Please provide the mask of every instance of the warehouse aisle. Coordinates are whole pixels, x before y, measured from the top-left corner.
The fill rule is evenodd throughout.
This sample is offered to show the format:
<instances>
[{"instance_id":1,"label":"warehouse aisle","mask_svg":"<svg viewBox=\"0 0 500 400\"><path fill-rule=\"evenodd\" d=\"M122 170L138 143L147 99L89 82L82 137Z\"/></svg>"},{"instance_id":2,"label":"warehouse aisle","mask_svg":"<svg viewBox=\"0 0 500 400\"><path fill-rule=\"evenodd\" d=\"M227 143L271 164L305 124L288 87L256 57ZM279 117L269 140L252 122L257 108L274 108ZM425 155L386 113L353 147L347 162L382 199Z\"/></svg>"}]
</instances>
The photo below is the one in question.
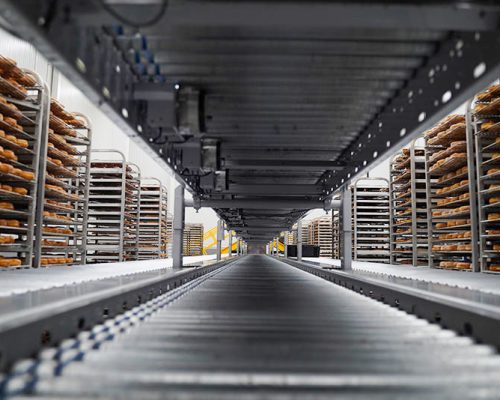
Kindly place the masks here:
<instances>
[{"instance_id":1,"label":"warehouse aisle","mask_svg":"<svg viewBox=\"0 0 500 400\"><path fill-rule=\"evenodd\" d=\"M193 399L331 398L334 392L341 399L352 399L431 398L497 398L500 387L500 359L490 347L475 345L467 338L461 337L390 307L301 271L271 257L253 255L244 257L206 277L200 278L180 297L102 347L85 355L84 361L71 363L63 369L61 377L40 379L35 387L36 394L50 398L125 398L148 399L172 398Z\"/></svg>"}]
</instances>

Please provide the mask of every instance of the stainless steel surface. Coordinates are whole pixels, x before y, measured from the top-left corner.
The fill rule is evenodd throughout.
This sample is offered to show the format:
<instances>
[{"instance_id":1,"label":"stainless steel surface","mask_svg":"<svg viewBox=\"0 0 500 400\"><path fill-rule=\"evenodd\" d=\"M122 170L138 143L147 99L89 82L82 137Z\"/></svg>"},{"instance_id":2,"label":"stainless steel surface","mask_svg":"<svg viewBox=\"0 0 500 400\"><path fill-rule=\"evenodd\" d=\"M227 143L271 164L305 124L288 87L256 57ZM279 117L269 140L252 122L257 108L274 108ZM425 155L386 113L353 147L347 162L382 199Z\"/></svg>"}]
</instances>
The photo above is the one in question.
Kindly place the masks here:
<instances>
[{"instance_id":1,"label":"stainless steel surface","mask_svg":"<svg viewBox=\"0 0 500 400\"><path fill-rule=\"evenodd\" d=\"M66 275L74 276L77 280L67 282L65 286L56 288L53 282L61 282L56 276L48 290L33 291L1 299L2 305L11 307L0 314L0 369L2 373L8 370L16 360L31 356L45 347L55 345L67 338L76 335L80 332L147 301L202 275L224 265L233 260L227 259L219 263L211 263L200 268L190 268L182 271L166 270L162 273L155 273L147 266L136 264L132 271L128 267L135 262L118 263L110 279L98 279L99 273L98 265L94 267L72 266L71 274L66 270ZM78 279L77 269L91 277L91 281ZM62 267L55 267L48 270L57 276L57 269ZM123 271L128 269L127 275L134 274L128 278L124 277ZM164 267L168 266L167 260L162 260ZM100 266L106 271L108 265ZM29 272L20 270L12 272Z\"/></svg>"},{"instance_id":2,"label":"stainless steel surface","mask_svg":"<svg viewBox=\"0 0 500 400\"><path fill-rule=\"evenodd\" d=\"M18 376L6 385L12 391L31 383L36 398L102 398L263 399L325 399L334 397L344 399L415 399L428 398L493 399L498 398L500 358L491 347L475 344L470 340L367 297L331 283L266 256L248 256L174 291L146 304L105 325L99 326L54 350L42 353L41 361L33 367L37 380L30 380L26 362L17 364ZM51 376L57 370L62 376Z\"/></svg>"},{"instance_id":3,"label":"stainless steel surface","mask_svg":"<svg viewBox=\"0 0 500 400\"><path fill-rule=\"evenodd\" d=\"M300 218L297 223L297 260L300 261L302 260L302 221Z\"/></svg>"},{"instance_id":4,"label":"stainless steel surface","mask_svg":"<svg viewBox=\"0 0 500 400\"><path fill-rule=\"evenodd\" d=\"M217 222L216 241L216 257L219 262L222 258L222 242L224 239L224 223L220 218Z\"/></svg>"},{"instance_id":5,"label":"stainless steel surface","mask_svg":"<svg viewBox=\"0 0 500 400\"><path fill-rule=\"evenodd\" d=\"M337 227L339 235L339 246L341 261L341 268L348 271L352 269L352 257L353 249L352 245L353 231L352 204L352 193L349 187L344 187L341 193L341 200L342 206Z\"/></svg>"},{"instance_id":6,"label":"stainless steel surface","mask_svg":"<svg viewBox=\"0 0 500 400\"><path fill-rule=\"evenodd\" d=\"M184 199L184 187L180 185L175 188L174 195L173 239L173 246L172 250L173 258L173 268L182 268L183 237L184 233L185 214Z\"/></svg>"}]
</instances>

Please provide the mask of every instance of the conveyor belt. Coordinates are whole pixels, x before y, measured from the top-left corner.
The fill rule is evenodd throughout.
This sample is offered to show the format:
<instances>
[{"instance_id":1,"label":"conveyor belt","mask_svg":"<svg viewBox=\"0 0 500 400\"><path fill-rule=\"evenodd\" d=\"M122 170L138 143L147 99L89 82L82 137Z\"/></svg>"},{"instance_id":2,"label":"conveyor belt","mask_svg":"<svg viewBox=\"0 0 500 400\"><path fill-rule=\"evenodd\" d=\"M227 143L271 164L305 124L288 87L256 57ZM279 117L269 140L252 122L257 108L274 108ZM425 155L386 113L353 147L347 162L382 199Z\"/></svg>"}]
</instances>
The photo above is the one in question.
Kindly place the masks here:
<instances>
[{"instance_id":1,"label":"conveyor belt","mask_svg":"<svg viewBox=\"0 0 500 400\"><path fill-rule=\"evenodd\" d=\"M369 298L333 284L267 256L247 256L162 296L163 300L144 304L135 318L128 319L136 324L107 342L108 334L93 332L105 343L97 350L85 350L84 335L80 339L80 349L58 353L59 360L76 358L75 354L84 354L84 360L67 364L58 378L50 376L55 363L49 360L57 351L47 351L42 355L47 361L37 368L41 377L32 387L39 397L66 399L72 398L195 399L330 399L334 393L337 399L419 399L423 398L450 399L498 398L500 391L500 358L491 347L475 344L470 340ZM16 368L20 371L24 368L21 362Z\"/></svg>"}]
</instances>

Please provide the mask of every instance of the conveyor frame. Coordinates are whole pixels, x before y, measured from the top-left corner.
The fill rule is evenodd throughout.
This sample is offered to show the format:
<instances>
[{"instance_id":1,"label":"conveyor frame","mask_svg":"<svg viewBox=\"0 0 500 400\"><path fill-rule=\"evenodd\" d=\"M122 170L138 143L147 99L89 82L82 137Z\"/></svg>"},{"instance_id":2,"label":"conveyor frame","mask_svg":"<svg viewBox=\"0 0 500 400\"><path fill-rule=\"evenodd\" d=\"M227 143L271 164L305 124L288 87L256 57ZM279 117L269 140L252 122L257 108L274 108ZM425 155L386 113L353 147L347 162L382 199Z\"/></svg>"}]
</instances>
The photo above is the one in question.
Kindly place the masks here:
<instances>
[{"instance_id":1,"label":"conveyor frame","mask_svg":"<svg viewBox=\"0 0 500 400\"><path fill-rule=\"evenodd\" d=\"M182 270L170 277L164 277L160 276L102 290L99 281L95 282L96 288L95 292L38 306L34 305L24 310L11 314L0 316L0 371L5 371L17 360L27 357L31 357L43 348L59 343L63 339L76 335L80 332L152 299L161 294L176 288L190 281L226 265L234 261L233 257L210 265Z\"/></svg>"}]
</instances>

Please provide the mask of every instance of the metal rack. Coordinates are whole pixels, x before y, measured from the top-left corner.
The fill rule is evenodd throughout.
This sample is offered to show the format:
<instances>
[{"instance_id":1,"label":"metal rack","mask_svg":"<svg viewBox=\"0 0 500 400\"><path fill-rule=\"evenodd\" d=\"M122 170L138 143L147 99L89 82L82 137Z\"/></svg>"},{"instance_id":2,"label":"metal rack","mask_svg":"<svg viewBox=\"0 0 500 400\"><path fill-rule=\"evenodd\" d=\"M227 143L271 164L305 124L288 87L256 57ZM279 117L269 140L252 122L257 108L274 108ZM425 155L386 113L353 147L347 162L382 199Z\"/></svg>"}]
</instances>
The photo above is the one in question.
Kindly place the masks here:
<instances>
[{"instance_id":1,"label":"metal rack","mask_svg":"<svg viewBox=\"0 0 500 400\"><path fill-rule=\"evenodd\" d=\"M308 228L309 234L308 243L319 247L320 251L320 257L325 257L332 258L332 244L333 240L332 235L332 220L331 215L327 215L322 217L316 218L310 221Z\"/></svg>"},{"instance_id":2,"label":"metal rack","mask_svg":"<svg viewBox=\"0 0 500 400\"><path fill-rule=\"evenodd\" d=\"M167 233L167 222L166 218L167 212L167 195L166 188L162 185L160 180L155 178L141 178L139 217L139 228L137 244L138 246L138 259L145 259L162 258L166 256Z\"/></svg>"},{"instance_id":3,"label":"metal rack","mask_svg":"<svg viewBox=\"0 0 500 400\"><path fill-rule=\"evenodd\" d=\"M339 211L337 210L332 210L332 258L336 259L340 259L340 236L339 225L340 221L339 216Z\"/></svg>"},{"instance_id":4,"label":"metal rack","mask_svg":"<svg viewBox=\"0 0 500 400\"><path fill-rule=\"evenodd\" d=\"M91 154L90 177L87 231L87 263L121 261L135 259L137 255L138 215L139 213L138 200L140 193L140 174L134 166L126 162L125 157L121 152L114 150L92 150Z\"/></svg>"},{"instance_id":5,"label":"metal rack","mask_svg":"<svg viewBox=\"0 0 500 400\"><path fill-rule=\"evenodd\" d=\"M483 92L476 96L474 104L474 110L471 116L472 128L475 135L477 176L479 225L480 267L481 271L496 273L500 272L500 84L491 86Z\"/></svg>"},{"instance_id":6,"label":"metal rack","mask_svg":"<svg viewBox=\"0 0 500 400\"><path fill-rule=\"evenodd\" d=\"M373 262L389 263L390 257L389 239L390 235L389 188L389 181L384 178L360 178L354 184L352 188L353 242L353 260ZM366 184L360 185L363 181Z\"/></svg>"},{"instance_id":7,"label":"metal rack","mask_svg":"<svg viewBox=\"0 0 500 400\"><path fill-rule=\"evenodd\" d=\"M86 259L86 241L89 183L90 155L92 136L92 130L90 120L82 114L67 112L62 105L52 99L49 121L49 129L43 132L38 185L37 194L36 232L37 244L35 251L34 265L38 266L84 264Z\"/></svg>"},{"instance_id":8,"label":"metal rack","mask_svg":"<svg viewBox=\"0 0 500 400\"><path fill-rule=\"evenodd\" d=\"M173 218L172 214L167 211L165 218L166 218L166 246L165 244L166 257L170 257L172 254L173 229Z\"/></svg>"},{"instance_id":9,"label":"metal rack","mask_svg":"<svg viewBox=\"0 0 500 400\"><path fill-rule=\"evenodd\" d=\"M477 247L476 198L474 140L471 126L463 115L450 115L424 134L426 141L427 197L428 217L429 255L429 266L436 268L467 270L476 270L478 266Z\"/></svg>"},{"instance_id":10,"label":"metal rack","mask_svg":"<svg viewBox=\"0 0 500 400\"><path fill-rule=\"evenodd\" d=\"M160 258L168 258L168 245L171 240L171 232L169 229L169 224L168 201L168 192L166 187L162 185L161 188L162 195L161 196L161 205L162 209L161 222L161 237Z\"/></svg>"},{"instance_id":11,"label":"metal rack","mask_svg":"<svg viewBox=\"0 0 500 400\"><path fill-rule=\"evenodd\" d=\"M2 205L0 209L0 253L2 257L0 261L0 267L4 268L13 267L33 267L37 189L37 182L39 175L40 153L42 142L43 132L47 129L49 101L49 90L47 86L37 74L28 70L22 70L9 60L0 56L3 72L0 78L0 113L4 116L0 122L0 184L0 198ZM14 77L19 87L3 77L5 76Z\"/></svg>"},{"instance_id":12,"label":"metal rack","mask_svg":"<svg viewBox=\"0 0 500 400\"><path fill-rule=\"evenodd\" d=\"M140 210L141 182L141 174L139 166L133 163L127 162L127 172L126 177L128 190L125 191L125 209L130 218L125 218L125 236L124 240L125 252L125 261L138 260L138 246L139 230L140 226L139 222Z\"/></svg>"},{"instance_id":13,"label":"metal rack","mask_svg":"<svg viewBox=\"0 0 500 400\"><path fill-rule=\"evenodd\" d=\"M203 249L203 243L204 229L203 224L185 224L183 243L183 256L197 256L202 255Z\"/></svg>"},{"instance_id":14,"label":"metal rack","mask_svg":"<svg viewBox=\"0 0 500 400\"><path fill-rule=\"evenodd\" d=\"M425 143L420 144L424 138L420 138L415 140L392 159L390 172L391 176L389 189L390 197L390 223L391 227L390 246L390 257L391 263L417 266L422 265L428 265L428 252L427 201L425 157Z\"/></svg>"}]
</instances>

